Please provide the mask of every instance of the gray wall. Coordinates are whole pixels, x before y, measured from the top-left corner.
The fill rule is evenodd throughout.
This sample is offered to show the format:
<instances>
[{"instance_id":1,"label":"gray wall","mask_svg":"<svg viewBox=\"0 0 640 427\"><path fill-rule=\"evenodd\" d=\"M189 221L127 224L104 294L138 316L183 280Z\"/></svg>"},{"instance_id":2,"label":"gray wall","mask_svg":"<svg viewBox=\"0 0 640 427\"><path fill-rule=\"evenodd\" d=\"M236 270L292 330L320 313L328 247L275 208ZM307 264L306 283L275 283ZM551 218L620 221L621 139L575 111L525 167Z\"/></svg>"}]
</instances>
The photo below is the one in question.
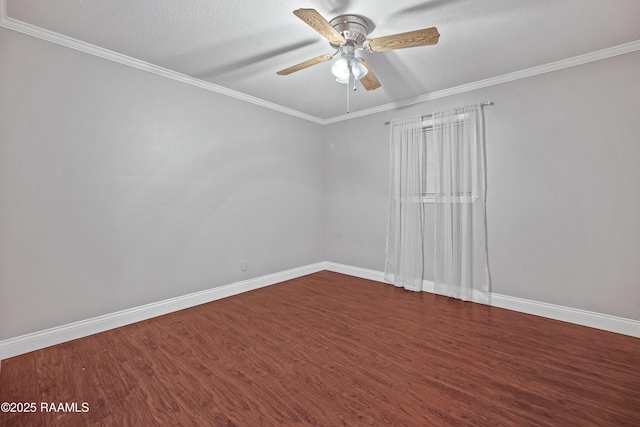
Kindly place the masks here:
<instances>
[{"instance_id":1,"label":"gray wall","mask_svg":"<svg viewBox=\"0 0 640 427\"><path fill-rule=\"evenodd\" d=\"M384 270L388 183L388 129L383 123L393 118L425 114L458 106L492 100L496 105L485 108L488 167L488 229L492 292L640 320L640 129L638 121L640 108L640 51L617 57L396 110L331 125L326 132L326 253L328 261L377 270Z\"/></svg>"},{"instance_id":2,"label":"gray wall","mask_svg":"<svg viewBox=\"0 0 640 427\"><path fill-rule=\"evenodd\" d=\"M0 28L0 340L157 301L324 260L323 177L322 126ZM250 269L242 274L239 261L248 259Z\"/></svg>"},{"instance_id":3,"label":"gray wall","mask_svg":"<svg viewBox=\"0 0 640 427\"><path fill-rule=\"evenodd\" d=\"M636 126L640 102L640 52L324 127L0 28L0 340L189 293L325 260L377 270L383 270L388 190L388 120L492 99L496 106L485 108L487 125L489 250L494 292L640 320L640 190L640 140ZM250 271L240 273L239 262L247 258Z\"/></svg>"}]
</instances>

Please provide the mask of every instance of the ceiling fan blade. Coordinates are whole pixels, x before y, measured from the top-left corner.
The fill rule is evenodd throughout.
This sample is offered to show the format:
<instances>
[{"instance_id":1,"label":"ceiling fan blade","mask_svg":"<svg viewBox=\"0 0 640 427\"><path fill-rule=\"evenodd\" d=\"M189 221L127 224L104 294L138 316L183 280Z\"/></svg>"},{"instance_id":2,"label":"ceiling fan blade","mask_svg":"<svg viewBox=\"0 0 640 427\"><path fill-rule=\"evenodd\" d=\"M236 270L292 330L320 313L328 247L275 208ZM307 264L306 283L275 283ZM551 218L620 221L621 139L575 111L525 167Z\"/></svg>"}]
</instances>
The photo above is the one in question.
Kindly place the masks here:
<instances>
[{"instance_id":1,"label":"ceiling fan blade","mask_svg":"<svg viewBox=\"0 0 640 427\"><path fill-rule=\"evenodd\" d=\"M360 81L364 88L368 91L377 89L381 87L381 84L366 61L362 60L362 64L366 67L368 71L366 75L360 79Z\"/></svg>"},{"instance_id":2,"label":"ceiling fan blade","mask_svg":"<svg viewBox=\"0 0 640 427\"><path fill-rule=\"evenodd\" d=\"M402 33L368 40L368 46L371 51L376 52L415 47L433 45L437 43L440 35L435 27L429 28Z\"/></svg>"},{"instance_id":3,"label":"ceiling fan blade","mask_svg":"<svg viewBox=\"0 0 640 427\"><path fill-rule=\"evenodd\" d=\"M322 55L303 62L288 68L282 70L277 72L278 75L287 75L326 61L332 59L332 55Z\"/></svg>"},{"instance_id":4,"label":"ceiling fan blade","mask_svg":"<svg viewBox=\"0 0 640 427\"><path fill-rule=\"evenodd\" d=\"M346 43L346 39L324 18L314 9L299 9L292 12L298 17L314 29L331 43L340 46Z\"/></svg>"}]
</instances>

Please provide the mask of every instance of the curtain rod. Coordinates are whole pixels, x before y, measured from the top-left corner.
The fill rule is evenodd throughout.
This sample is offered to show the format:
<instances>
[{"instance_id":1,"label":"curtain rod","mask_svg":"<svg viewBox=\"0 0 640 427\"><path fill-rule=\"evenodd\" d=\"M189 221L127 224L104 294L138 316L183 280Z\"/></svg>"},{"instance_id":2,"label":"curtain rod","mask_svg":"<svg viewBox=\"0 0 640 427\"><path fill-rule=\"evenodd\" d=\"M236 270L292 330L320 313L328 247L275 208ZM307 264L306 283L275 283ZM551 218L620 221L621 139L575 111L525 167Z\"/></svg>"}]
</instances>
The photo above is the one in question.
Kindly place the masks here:
<instances>
[{"instance_id":1,"label":"curtain rod","mask_svg":"<svg viewBox=\"0 0 640 427\"><path fill-rule=\"evenodd\" d=\"M482 107L495 105L493 101L488 101L478 104ZM422 120L424 120L433 116L431 113L430 115L422 116ZM390 124L391 122L389 121L384 123L385 125L386 126Z\"/></svg>"}]
</instances>

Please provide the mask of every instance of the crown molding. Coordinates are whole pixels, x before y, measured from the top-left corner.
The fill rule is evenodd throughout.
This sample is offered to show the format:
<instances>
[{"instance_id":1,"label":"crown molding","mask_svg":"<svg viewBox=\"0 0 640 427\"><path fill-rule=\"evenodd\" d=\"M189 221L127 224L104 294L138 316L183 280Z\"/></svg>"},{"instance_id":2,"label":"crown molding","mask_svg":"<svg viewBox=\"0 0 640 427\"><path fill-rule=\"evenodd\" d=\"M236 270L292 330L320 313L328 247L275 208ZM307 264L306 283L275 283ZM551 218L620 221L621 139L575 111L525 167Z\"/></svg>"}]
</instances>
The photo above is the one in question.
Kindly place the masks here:
<instances>
[{"instance_id":1,"label":"crown molding","mask_svg":"<svg viewBox=\"0 0 640 427\"><path fill-rule=\"evenodd\" d=\"M6 16L6 0L1 0L0 5L0 26L53 43L125 65L184 83L243 101L296 117L320 124L322 120L314 116L286 107L221 86L177 72L103 48L29 24L11 18Z\"/></svg>"},{"instance_id":2,"label":"crown molding","mask_svg":"<svg viewBox=\"0 0 640 427\"><path fill-rule=\"evenodd\" d=\"M633 52L640 50L640 40L639 40L558 61L498 76L429 93L413 98L387 104L376 107L326 119L320 122L324 125L352 119L425 102L501 84L560 70Z\"/></svg>"},{"instance_id":3,"label":"crown molding","mask_svg":"<svg viewBox=\"0 0 640 427\"><path fill-rule=\"evenodd\" d=\"M197 87L322 125L326 125L388 111L437 99L468 92L576 66L633 52L640 50L640 40L635 41L577 56L478 81L424 94L416 97L386 104L371 108L329 118L324 119L202 80L115 52L14 19L7 16L7 0L0 0L0 26L12 30L90 54Z\"/></svg>"}]
</instances>

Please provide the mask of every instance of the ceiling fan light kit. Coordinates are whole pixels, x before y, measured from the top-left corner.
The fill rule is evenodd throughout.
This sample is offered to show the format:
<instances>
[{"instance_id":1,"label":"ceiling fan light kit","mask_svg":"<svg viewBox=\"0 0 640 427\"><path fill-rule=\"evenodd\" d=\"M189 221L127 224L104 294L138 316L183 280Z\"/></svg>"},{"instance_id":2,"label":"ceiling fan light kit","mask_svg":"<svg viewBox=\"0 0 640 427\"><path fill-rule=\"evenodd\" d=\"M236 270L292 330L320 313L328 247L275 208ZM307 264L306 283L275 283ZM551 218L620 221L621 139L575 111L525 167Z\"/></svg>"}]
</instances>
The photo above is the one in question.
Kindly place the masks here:
<instances>
[{"instance_id":1,"label":"ceiling fan light kit","mask_svg":"<svg viewBox=\"0 0 640 427\"><path fill-rule=\"evenodd\" d=\"M378 89L381 84L365 60L355 56L357 50L373 53L406 48L433 45L437 43L440 35L435 27L418 30L372 39L367 39L367 35L373 30L373 23L362 16L351 14L340 15L327 22L315 9L299 9L292 12L299 18L328 40L332 48L337 49L333 55L322 55L277 72L278 75L287 75L340 56L332 66L332 72L338 83L349 84L353 76L354 83L358 79L367 91Z\"/></svg>"},{"instance_id":2,"label":"ceiling fan light kit","mask_svg":"<svg viewBox=\"0 0 640 427\"><path fill-rule=\"evenodd\" d=\"M368 70L361 62L358 58L352 58L348 59L343 57L336 61L332 67L332 72L335 77L337 82L345 84L348 84L352 74L356 81L359 80L367 74Z\"/></svg>"},{"instance_id":3,"label":"ceiling fan light kit","mask_svg":"<svg viewBox=\"0 0 640 427\"><path fill-rule=\"evenodd\" d=\"M361 59L355 57L355 47L348 44L339 48L340 58L336 60L332 67L332 72L335 77L337 82L345 84L349 84L351 75L357 80L359 80L365 76L368 72L368 68L364 66Z\"/></svg>"}]
</instances>

